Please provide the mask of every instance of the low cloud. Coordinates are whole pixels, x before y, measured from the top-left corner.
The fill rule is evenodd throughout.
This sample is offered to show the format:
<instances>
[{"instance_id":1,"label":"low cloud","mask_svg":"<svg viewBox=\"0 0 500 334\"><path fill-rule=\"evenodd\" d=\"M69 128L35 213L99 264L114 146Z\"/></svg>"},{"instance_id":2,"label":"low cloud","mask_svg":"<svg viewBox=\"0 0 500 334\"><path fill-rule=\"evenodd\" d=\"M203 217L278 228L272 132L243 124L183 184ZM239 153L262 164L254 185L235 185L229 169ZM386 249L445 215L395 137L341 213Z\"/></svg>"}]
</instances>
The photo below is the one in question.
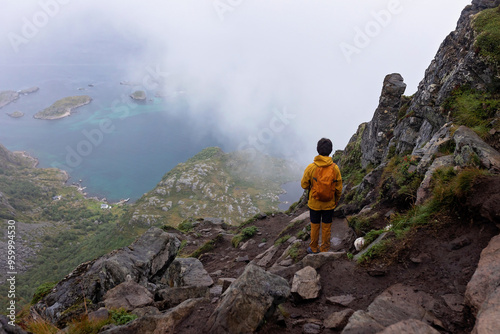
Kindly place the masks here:
<instances>
[{"instance_id":1,"label":"low cloud","mask_svg":"<svg viewBox=\"0 0 500 334\"><path fill-rule=\"evenodd\" d=\"M469 0L418 1L398 0L351 1L347 2L292 0L231 0L199 1L195 0L147 1L97 1L42 0L38 1L3 1L5 8L0 15L0 50L5 56L2 64L33 62L71 62L81 59L80 51L88 52L88 62L119 62L126 72L124 78L140 80L146 66L159 66L167 75L163 83L164 95L183 98L189 106L188 117L197 131L215 135L231 149L249 145L250 138L257 138L257 144L265 152L285 155L305 162L314 156L316 141L322 137L331 137L336 149L343 149L359 124L370 120L378 102L384 75L395 72L401 73L408 85L407 94L413 94L444 37L454 29L460 13ZM273 120L284 110L290 117L280 124ZM23 33L31 23L38 31L27 37ZM13 44L12 39L15 34L25 39ZM346 46L351 46L351 53L346 53ZM3 78L0 87L8 85ZM117 49L124 52L117 58ZM42 17L45 11L47 20Z\"/></svg>"}]
</instances>

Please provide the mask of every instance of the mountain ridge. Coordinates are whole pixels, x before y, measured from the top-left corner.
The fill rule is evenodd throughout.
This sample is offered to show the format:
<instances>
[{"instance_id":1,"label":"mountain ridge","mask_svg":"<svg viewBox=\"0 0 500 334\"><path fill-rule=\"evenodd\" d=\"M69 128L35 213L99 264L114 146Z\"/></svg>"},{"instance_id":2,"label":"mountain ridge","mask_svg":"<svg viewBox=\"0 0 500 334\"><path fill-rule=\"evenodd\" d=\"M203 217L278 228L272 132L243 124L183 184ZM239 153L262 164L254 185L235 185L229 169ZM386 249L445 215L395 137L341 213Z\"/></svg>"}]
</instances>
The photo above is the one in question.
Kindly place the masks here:
<instances>
[{"instance_id":1,"label":"mountain ridge","mask_svg":"<svg viewBox=\"0 0 500 334\"><path fill-rule=\"evenodd\" d=\"M379 104L371 121L361 125L344 150L333 155L345 178L345 189L334 221L332 252L306 256L309 219L304 197L292 206L289 213L257 214L238 226L228 226L218 219L199 219L174 227L150 228L132 244L76 268L67 278L44 292L21 321L28 330L33 323L30 317L61 327L77 325L70 320L82 315L91 318L101 314L106 326L97 328L103 333L155 333L159 332L216 333L260 332L265 333L331 333L491 333L499 330L500 225L500 152L494 147L499 138L498 92L494 89L499 68L483 55L476 43L479 33L473 23L475 18L500 9L500 0L474 0L462 13L455 30L446 38L413 97L405 97L402 76L394 72L385 78ZM111 320L114 308L124 307L131 317L127 324L119 324ZM79 289L69 281L78 282L86 288L84 298L67 292ZM465 111L476 118L470 124L460 116L465 102ZM149 253L147 247L162 244L162 251ZM213 151L204 152L212 158L220 153ZM476 114L478 104L485 113Z\"/></svg>"}]
</instances>

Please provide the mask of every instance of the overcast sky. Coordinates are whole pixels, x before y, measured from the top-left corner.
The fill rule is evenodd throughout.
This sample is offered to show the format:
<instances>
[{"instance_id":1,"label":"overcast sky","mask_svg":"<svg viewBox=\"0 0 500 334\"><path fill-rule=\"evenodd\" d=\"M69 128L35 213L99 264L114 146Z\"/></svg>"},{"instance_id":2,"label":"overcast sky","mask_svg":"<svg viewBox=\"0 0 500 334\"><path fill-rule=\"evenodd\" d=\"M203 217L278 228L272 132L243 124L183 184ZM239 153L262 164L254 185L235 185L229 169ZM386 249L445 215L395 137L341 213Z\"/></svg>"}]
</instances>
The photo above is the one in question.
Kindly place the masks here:
<instances>
[{"instance_id":1,"label":"overcast sky","mask_svg":"<svg viewBox=\"0 0 500 334\"><path fill-rule=\"evenodd\" d=\"M209 120L222 140L231 140L243 147L250 145L249 137L254 137L258 146L281 145L284 152L314 155L317 139L327 136L334 141L335 149L343 149L359 124L370 120L376 107L385 75L396 72L403 76L407 85L406 95L413 94L442 41L456 26L460 13L471 0L358 0L340 1L328 0L165 0L159 1L105 0L42 0L36 1L0 0L0 51L3 56L0 63L31 61L45 63L51 59L64 62L64 57L71 57L71 48L80 43L106 43L106 39L129 41L134 57L123 56L123 62L129 76L140 80L146 66L155 68L162 73L168 72L168 90L184 90L191 106L193 123L202 128ZM106 54L106 45L95 49L96 55ZM95 61L96 57L90 54L88 58Z\"/></svg>"}]
</instances>

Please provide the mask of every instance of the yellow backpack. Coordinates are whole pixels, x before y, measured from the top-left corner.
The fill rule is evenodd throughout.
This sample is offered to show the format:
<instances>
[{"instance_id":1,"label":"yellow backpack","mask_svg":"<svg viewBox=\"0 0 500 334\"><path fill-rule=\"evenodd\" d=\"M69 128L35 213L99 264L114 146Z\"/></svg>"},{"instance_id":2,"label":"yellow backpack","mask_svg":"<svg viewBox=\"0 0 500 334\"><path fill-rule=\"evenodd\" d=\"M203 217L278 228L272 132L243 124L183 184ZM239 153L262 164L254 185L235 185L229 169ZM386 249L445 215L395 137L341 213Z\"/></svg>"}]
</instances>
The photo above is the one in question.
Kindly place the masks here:
<instances>
[{"instance_id":1,"label":"yellow backpack","mask_svg":"<svg viewBox=\"0 0 500 334\"><path fill-rule=\"evenodd\" d=\"M328 202L334 199L335 193L335 183L337 179L336 174L335 163L328 166L320 167L318 166L315 170L313 174L311 190L311 197L322 202Z\"/></svg>"}]
</instances>

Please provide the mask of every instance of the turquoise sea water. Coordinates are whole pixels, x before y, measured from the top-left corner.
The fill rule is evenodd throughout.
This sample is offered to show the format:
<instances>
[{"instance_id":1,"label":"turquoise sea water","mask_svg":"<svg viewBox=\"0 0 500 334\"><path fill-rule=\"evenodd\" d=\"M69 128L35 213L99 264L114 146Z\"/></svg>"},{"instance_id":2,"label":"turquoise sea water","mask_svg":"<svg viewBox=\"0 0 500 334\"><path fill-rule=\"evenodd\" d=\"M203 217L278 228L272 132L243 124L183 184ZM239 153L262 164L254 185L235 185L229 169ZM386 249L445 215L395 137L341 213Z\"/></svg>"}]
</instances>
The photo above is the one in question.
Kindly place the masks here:
<instances>
[{"instance_id":1,"label":"turquoise sea water","mask_svg":"<svg viewBox=\"0 0 500 334\"><path fill-rule=\"evenodd\" d=\"M148 91L148 101L135 103L129 96L134 87L119 84L126 79L120 70L109 66L91 65L51 65L23 66L22 75L1 78L0 90L18 90L33 86L41 87L38 92L24 96L0 110L0 142L10 150L24 150L40 160L39 167L57 167L69 171L71 182L82 180L88 194L114 201L124 198L136 199L156 185L164 174L177 164L186 160L207 146L218 146L225 150L225 145L214 138L210 131L202 133L192 127L189 120L183 117L188 107L181 95L165 99L155 98L154 91ZM74 95L89 95L94 100L89 104L79 108L71 116L57 120L38 120L31 116L61 98ZM17 110L26 114L17 120L6 115Z\"/></svg>"}]
</instances>

